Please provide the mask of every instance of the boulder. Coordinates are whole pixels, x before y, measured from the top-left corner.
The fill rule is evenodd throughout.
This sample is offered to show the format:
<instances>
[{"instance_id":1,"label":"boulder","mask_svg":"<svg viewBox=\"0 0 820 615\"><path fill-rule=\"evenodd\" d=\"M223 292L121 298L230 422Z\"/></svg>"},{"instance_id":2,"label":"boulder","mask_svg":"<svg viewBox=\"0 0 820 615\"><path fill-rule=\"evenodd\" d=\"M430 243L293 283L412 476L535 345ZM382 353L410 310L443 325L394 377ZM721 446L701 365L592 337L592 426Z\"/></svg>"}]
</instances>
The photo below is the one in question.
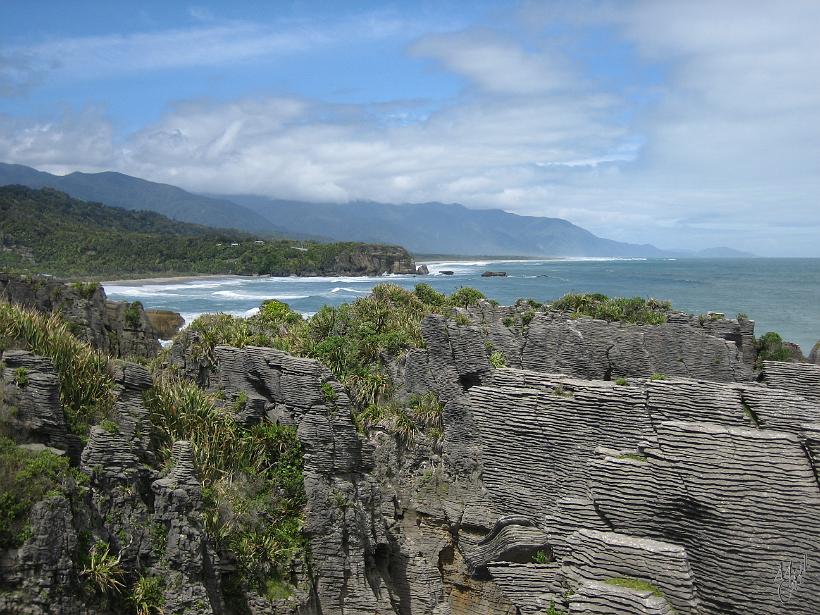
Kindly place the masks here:
<instances>
[{"instance_id":1,"label":"boulder","mask_svg":"<svg viewBox=\"0 0 820 615\"><path fill-rule=\"evenodd\" d=\"M814 346L811 351L809 355L809 362L816 365L820 365L820 340Z\"/></svg>"},{"instance_id":2,"label":"boulder","mask_svg":"<svg viewBox=\"0 0 820 615\"><path fill-rule=\"evenodd\" d=\"M146 317L153 328L157 333L161 339L168 340L172 339L177 332L185 325L185 320L179 313L168 310L154 309L147 309L145 312Z\"/></svg>"}]
</instances>

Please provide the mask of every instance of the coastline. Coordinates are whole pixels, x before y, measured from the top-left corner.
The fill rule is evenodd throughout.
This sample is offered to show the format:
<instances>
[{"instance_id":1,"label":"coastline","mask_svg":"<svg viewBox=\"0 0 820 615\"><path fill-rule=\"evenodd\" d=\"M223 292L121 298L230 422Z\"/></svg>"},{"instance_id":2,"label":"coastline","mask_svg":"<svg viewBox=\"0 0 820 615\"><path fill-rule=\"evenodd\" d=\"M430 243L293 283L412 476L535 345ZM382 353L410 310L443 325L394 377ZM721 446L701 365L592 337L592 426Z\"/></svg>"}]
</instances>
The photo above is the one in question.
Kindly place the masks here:
<instances>
[{"instance_id":1,"label":"coastline","mask_svg":"<svg viewBox=\"0 0 820 615\"><path fill-rule=\"evenodd\" d=\"M104 287L107 285L118 285L135 284L139 285L160 284L164 284L176 282L186 282L199 280L218 279L252 279L264 276L246 276L234 274L189 274L177 276L168 276L129 278L124 278L108 280L101 280L99 283Z\"/></svg>"}]
</instances>

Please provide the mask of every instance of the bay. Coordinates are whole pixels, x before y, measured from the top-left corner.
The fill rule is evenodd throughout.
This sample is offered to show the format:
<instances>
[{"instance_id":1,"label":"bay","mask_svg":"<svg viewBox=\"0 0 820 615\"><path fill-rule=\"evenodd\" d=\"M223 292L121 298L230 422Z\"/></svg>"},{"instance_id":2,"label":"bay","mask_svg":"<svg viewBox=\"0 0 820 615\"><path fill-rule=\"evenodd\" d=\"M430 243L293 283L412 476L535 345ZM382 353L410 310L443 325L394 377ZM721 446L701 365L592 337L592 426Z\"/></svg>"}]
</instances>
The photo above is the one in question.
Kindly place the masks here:
<instances>
[{"instance_id":1,"label":"bay","mask_svg":"<svg viewBox=\"0 0 820 615\"><path fill-rule=\"evenodd\" d=\"M471 286L503 304L510 304L519 298L532 298L542 302L557 298L568 292L598 292L613 296L640 296L671 300L675 308L696 314L712 311L724 312L729 318L743 312L756 322L756 335L775 330L786 339L798 343L806 354L820 337L820 259L775 258L711 259L632 259L579 258L575 259L440 261L428 264L431 274L427 276L413 276L284 278L270 277L211 277L157 281L107 282L103 284L109 297L116 300L141 301L146 308L162 308L181 312L188 322L201 313L222 312L250 316L264 299L279 299L305 315L313 314L324 305L337 305L367 295L375 284L387 282L410 288L422 281L442 292L450 293L462 286ZM507 272L507 277L480 277L487 270ZM440 273L450 270L453 276Z\"/></svg>"}]
</instances>

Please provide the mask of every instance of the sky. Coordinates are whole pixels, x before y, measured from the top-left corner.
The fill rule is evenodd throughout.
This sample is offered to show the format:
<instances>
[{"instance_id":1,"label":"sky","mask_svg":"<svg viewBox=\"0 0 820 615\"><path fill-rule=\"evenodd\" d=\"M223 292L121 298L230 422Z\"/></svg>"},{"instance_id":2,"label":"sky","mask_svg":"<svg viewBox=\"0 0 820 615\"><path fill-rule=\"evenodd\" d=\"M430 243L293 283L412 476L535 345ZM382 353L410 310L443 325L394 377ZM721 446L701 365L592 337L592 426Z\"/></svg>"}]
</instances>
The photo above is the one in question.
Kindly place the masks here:
<instances>
[{"instance_id":1,"label":"sky","mask_svg":"<svg viewBox=\"0 0 820 615\"><path fill-rule=\"evenodd\" d=\"M418 2L86 2L0 1L0 160L58 173L113 170L209 194L253 194L310 201L457 202L474 208L500 208L514 213L565 218L603 237L661 247L698 249L721 245L770 256L820 256L820 3L816 0L623 0Z\"/></svg>"}]
</instances>

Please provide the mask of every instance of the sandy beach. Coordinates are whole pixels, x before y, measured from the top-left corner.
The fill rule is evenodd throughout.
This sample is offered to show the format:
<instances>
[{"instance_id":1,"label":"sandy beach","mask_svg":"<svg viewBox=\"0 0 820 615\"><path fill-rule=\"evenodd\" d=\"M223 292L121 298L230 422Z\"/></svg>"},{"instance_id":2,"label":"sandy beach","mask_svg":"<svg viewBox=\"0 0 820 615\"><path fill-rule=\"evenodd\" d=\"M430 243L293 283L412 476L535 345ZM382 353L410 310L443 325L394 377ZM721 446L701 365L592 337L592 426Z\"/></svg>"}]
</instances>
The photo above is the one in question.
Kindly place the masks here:
<instances>
[{"instance_id":1,"label":"sandy beach","mask_svg":"<svg viewBox=\"0 0 820 615\"><path fill-rule=\"evenodd\" d=\"M129 278L110 280L104 280L99 283L104 287L107 285L136 285L165 284L179 282L187 282L199 280L218 279L222 280L227 279L250 279L263 276L243 276L231 274L203 274L201 275L194 275L155 277Z\"/></svg>"}]
</instances>

